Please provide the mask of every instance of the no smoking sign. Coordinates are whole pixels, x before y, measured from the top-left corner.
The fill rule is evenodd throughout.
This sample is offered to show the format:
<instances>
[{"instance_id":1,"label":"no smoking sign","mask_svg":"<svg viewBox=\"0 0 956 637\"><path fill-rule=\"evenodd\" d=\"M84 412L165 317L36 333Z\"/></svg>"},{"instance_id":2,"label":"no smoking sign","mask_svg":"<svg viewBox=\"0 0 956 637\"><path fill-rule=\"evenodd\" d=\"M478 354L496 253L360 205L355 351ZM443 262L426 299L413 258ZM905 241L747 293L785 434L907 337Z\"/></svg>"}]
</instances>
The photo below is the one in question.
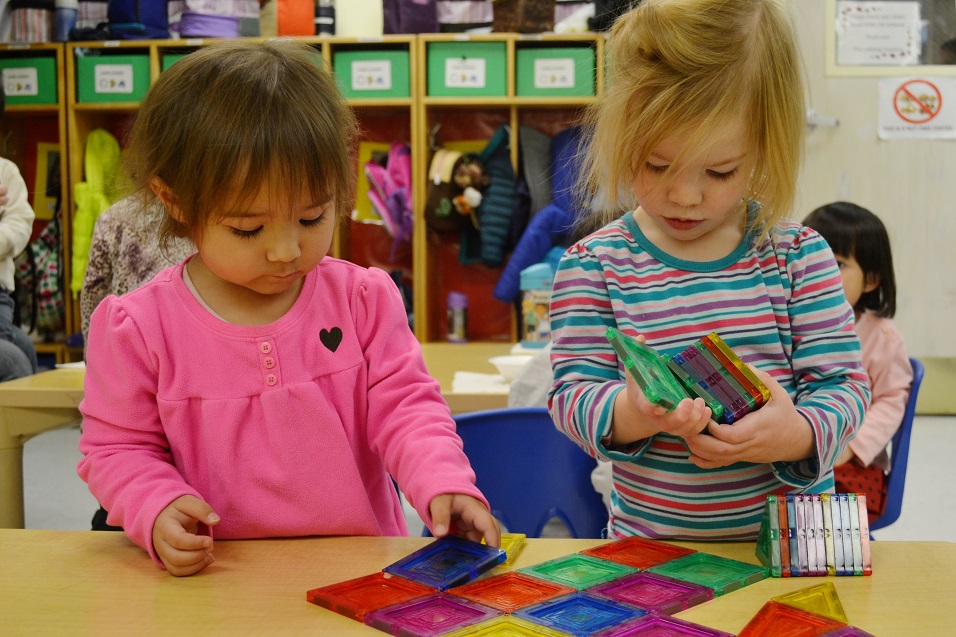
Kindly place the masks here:
<instances>
[{"instance_id":1,"label":"no smoking sign","mask_svg":"<svg viewBox=\"0 0 956 637\"><path fill-rule=\"evenodd\" d=\"M942 95L938 87L930 81L922 79L915 79L904 82L896 91L894 98L894 109L898 116L905 121L915 124L920 124L932 120L940 111L942 104Z\"/></svg>"},{"instance_id":2,"label":"no smoking sign","mask_svg":"<svg viewBox=\"0 0 956 637\"><path fill-rule=\"evenodd\" d=\"M879 80L879 139L956 139L956 77L909 78L890 77Z\"/></svg>"}]
</instances>

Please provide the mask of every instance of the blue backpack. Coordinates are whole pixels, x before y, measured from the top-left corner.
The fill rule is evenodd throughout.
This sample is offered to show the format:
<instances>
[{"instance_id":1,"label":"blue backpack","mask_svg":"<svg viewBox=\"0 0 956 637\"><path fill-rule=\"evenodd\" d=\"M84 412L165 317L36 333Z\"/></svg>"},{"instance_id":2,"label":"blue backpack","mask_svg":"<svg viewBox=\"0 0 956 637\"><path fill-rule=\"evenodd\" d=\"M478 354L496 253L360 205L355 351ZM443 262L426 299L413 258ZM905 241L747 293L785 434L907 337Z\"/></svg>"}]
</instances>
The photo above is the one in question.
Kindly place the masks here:
<instances>
[{"instance_id":1,"label":"blue backpack","mask_svg":"<svg viewBox=\"0 0 956 637\"><path fill-rule=\"evenodd\" d=\"M170 37L169 29L167 0L109 0L107 13L108 19L108 25L111 37L119 39L166 39Z\"/></svg>"}]
</instances>

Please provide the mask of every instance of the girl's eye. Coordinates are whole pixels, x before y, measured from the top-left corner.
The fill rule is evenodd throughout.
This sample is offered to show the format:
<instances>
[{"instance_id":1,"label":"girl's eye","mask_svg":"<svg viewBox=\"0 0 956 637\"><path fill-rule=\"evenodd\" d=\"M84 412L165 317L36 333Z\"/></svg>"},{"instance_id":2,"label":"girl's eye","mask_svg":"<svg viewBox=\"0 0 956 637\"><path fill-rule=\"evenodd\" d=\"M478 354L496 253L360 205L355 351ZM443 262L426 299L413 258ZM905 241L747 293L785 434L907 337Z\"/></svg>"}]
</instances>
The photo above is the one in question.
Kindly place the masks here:
<instances>
[{"instance_id":1,"label":"girl's eye","mask_svg":"<svg viewBox=\"0 0 956 637\"><path fill-rule=\"evenodd\" d=\"M325 211L324 211L315 217L310 219L300 219L299 222L302 226L309 227L316 226L322 223L326 217Z\"/></svg>"},{"instance_id":2,"label":"girl's eye","mask_svg":"<svg viewBox=\"0 0 956 637\"><path fill-rule=\"evenodd\" d=\"M242 239L249 239L253 238L259 234L263 228L263 225L251 230L245 230L237 228L231 227L229 228L232 233L236 236Z\"/></svg>"},{"instance_id":3,"label":"girl's eye","mask_svg":"<svg viewBox=\"0 0 956 637\"><path fill-rule=\"evenodd\" d=\"M657 165L650 163L646 163L646 169L650 172L654 173L659 174L666 172L669 167L668 165Z\"/></svg>"},{"instance_id":4,"label":"girl's eye","mask_svg":"<svg viewBox=\"0 0 956 637\"><path fill-rule=\"evenodd\" d=\"M708 171L709 176L716 180L723 181L729 180L734 177L738 171L736 168L728 172Z\"/></svg>"}]
</instances>

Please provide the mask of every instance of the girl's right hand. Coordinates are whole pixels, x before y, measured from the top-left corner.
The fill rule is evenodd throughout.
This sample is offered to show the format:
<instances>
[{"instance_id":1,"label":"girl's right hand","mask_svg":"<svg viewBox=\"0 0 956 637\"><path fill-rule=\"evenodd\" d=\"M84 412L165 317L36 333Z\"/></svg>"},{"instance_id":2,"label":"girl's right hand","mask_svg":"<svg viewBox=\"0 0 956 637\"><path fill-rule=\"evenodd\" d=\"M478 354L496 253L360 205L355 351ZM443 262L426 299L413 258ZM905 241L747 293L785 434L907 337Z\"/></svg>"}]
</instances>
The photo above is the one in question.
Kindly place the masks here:
<instances>
[{"instance_id":1,"label":"girl's right hand","mask_svg":"<svg viewBox=\"0 0 956 637\"><path fill-rule=\"evenodd\" d=\"M649 401L641 388L629 373L626 376L626 388L620 392L615 402L611 441L614 446L630 443L650 437L660 432L664 432L679 437L686 437L695 435L706 429L712 417L712 412L701 398L682 400L674 410L668 410Z\"/></svg>"},{"instance_id":2,"label":"girl's right hand","mask_svg":"<svg viewBox=\"0 0 956 637\"><path fill-rule=\"evenodd\" d=\"M215 526L220 521L219 517L207 503L191 495L185 495L179 497L161 511L154 524L152 535L153 546L157 555L170 573L176 576L187 576L196 573L215 561L213 554L213 541L210 536L199 534L199 525Z\"/></svg>"}]
</instances>

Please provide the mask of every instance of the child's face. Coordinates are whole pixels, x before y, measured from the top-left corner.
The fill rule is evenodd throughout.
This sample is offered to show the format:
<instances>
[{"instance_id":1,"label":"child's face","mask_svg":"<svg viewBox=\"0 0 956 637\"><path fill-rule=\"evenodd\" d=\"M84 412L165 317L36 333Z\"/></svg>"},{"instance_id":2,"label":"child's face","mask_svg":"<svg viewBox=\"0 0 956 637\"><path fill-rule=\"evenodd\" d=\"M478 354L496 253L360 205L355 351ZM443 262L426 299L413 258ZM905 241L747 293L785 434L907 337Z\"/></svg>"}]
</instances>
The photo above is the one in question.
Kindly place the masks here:
<instances>
[{"instance_id":1,"label":"child's face","mask_svg":"<svg viewBox=\"0 0 956 637\"><path fill-rule=\"evenodd\" d=\"M732 123L716 128L709 137L716 141L703 153L691 146L693 131L668 137L651 152L645 165L639 168L632 187L636 199L657 230L671 241L684 242L694 241L726 226L742 229L741 202L747 191L752 164L746 121L742 117ZM670 166L671 172L664 174Z\"/></svg>"},{"instance_id":2,"label":"child's face","mask_svg":"<svg viewBox=\"0 0 956 637\"><path fill-rule=\"evenodd\" d=\"M281 294L292 288L328 254L331 245L335 223L335 200L313 201L308 192L292 197L272 197L268 186L263 186L246 209L226 210L221 220L217 214L211 217L197 243L198 252L208 270L222 280L263 295Z\"/></svg>"},{"instance_id":3,"label":"child's face","mask_svg":"<svg viewBox=\"0 0 956 637\"><path fill-rule=\"evenodd\" d=\"M845 294L848 302L852 307L856 306L863 294L875 290L879 283L879 277L874 274L866 274L855 258L843 255L835 255L837 263L841 276Z\"/></svg>"}]
</instances>

